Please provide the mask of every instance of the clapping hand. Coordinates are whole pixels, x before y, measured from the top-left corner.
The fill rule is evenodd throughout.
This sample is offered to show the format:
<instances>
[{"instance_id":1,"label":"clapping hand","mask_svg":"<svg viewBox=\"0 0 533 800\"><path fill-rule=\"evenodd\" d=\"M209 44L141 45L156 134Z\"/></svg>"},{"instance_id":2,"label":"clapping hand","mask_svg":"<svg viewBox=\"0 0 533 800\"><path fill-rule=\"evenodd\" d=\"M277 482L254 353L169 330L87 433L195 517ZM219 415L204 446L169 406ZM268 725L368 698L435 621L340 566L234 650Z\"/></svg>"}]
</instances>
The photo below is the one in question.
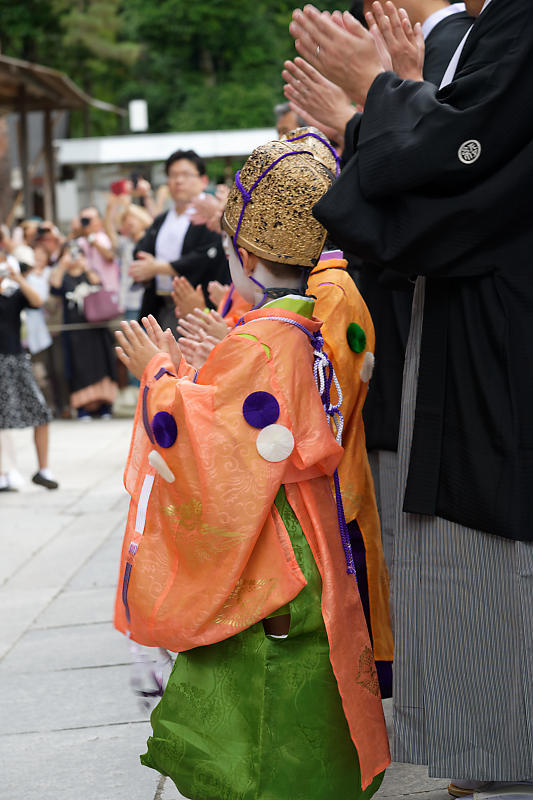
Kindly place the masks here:
<instances>
[{"instance_id":1,"label":"clapping hand","mask_svg":"<svg viewBox=\"0 0 533 800\"><path fill-rule=\"evenodd\" d=\"M330 139L337 142L343 142L346 124L353 117L355 110L349 98L341 88L324 77L321 73L302 58L297 57L294 61L285 61L282 76L286 82L284 89L284 94L290 102L292 110L305 119L309 124L318 128Z\"/></svg>"},{"instance_id":2,"label":"clapping hand","mask_svg":"<svg viewBox=\"0 0 533 800\"><path fill-rule=\"evenodd\" d=\"M372 12L368 12L365 16L371 32L380 51L385 48L390 57L392 69L403 79L422 81L425 49L423 33L420 23L416 23L413 29L406 11L402 9L397 10L394 4L390 1L385 3L386 14L380 2L374 2L372 6Z\"/></svg>"},{"instance_id":3,"label":"clapping hand","mask_svg":"<svg viewBox=\"0 0 533 800\"><path fill-rule=\"evenodd\" d=\"M158 263L155 258L154 255L143 251L137 252L135 260L130 264L129 274L135 282L144 282L152 279L157 273L157 267Z\"/></svg>"},{"instance_id":4,"label":"clapping hand","mask_svg":"<svg viewBox=\"0 0 533 800\"><path fill-rule=\"evenodd\" d=\"M326 12L321 12L313 6L307 4L303 10L297 9L293 12L293 20L288 28L295 39L296 48L303 58L320 72L327 79L341 88L350 99L357 104L365 105L367 94L374 80L384 69L374 38L350 13L335 12L333 16Z\"/></svg>"},{"instance_id":5,"label":"clapping hand","mask_svg":"<svg viewBox=\"0 0 533 800\"><path fill-rule=\"evenodd\" d=\"M207 336L201 341L195 341L185 338L180 339L180 343L183 355L185 359L190 365L196 369L201 369L212 351L218 342L213 337Z\"/></svg>"},{"instance_id":6,"label":"clapping hand","mask_svg":"<svg viewBox=\"0 0 533 800\"><path fill-rule=\"evenodd\" d=\"M192 224L203 224L211 231L221 233L220 219L225 206L229 190L224 184L217 186L216 195L207 194L202 197L195 198L192 202L190 214L189 214Z\"/></svg>"},{"instance_id":7,"label":"clapping hand","mask_svg":"<svg viewBox=\"0 0 533 800\"><path fill-rule=\"evenodd\" d=\"M145 369L150 361L160 350L153 342L137 322L133 322L121 321L122 330L114 332L119 345L115 349L119 359L132 373L136 377L140 380Z\"/></svg>"},{"instance_id":8,"label":"clapping hand","mask_svg":"<svg viewBox=\"0 0 533 800\"><path fill-rule=\"evenodd\" d=\"M153 315L148 315L148 317L142 317L142 323L147 335L153 344L157 347L159 351L166 352L170 357L177 372L179 368L182 354L179 346L170 329L163 331Z\"/></svg>"},{"instance_id":9,"label":"clapping hand","mask_svg":"<svg viewBox=\"0 0 533 800\"><path fill-rule=\"evenodd\" d=\"M209 299L214 306L218 307L220 304L229 287L220 283L219 281L214 280L209 282L207 287Z\"/></svg>"},{"instance_id":10,"label":"clapping hand","mask_svg":"<svg viewBox=\"0 0 533 800\"><path fill-rule=\"evenodd\" d=\"M180 319L177 330L184 337L193 341L200 342L208 336L212 337L217 342L223 339L230 329L221 315L214 311L207 313L196 309L192 314L188 314L185 318Z\"/></svg>"},{"instance_id":11,"label":"clapping hand","mask_svg":"<svg viewBox=\"0 0 533 800\"><path fill-rule=\"evenodd\" d=\"M216 215L220 215L222 209L220 203L217 198L209 194L205 194L204 197L196 197L192 202L188 215L192 223L197 225L201 224L205 225L209 221Z\"/></svg>"},{"instance_id":12,"label":"clapping hand","mask_svg":"<svg viewBox=\"0 0 533 800\"><path fill-rule=\"evenodd\" d=\"M191 313L196 309L202 309L206 306L203 290L201 284L198 284L195 289L185 276L178 276L173 279L173 289L171 294L175 307L175 315L179 318L184 317Z\"/></svg>"},{"instance_id":13,"label":"clapping hand","mask_svg":"<svg viewBox=\"0 0 533 800\"><path fill-rule=\"evenodd\" d=\"M181 352L170 330L163 332L154 317L142 318L146 331L135 321L129 322L121 321L122 330L114 332L119 345L115 348L119 360L140 380L146 367L155 354L162 352L169 354L177 371L181 358Z\"/></svg>"}]
</instances>

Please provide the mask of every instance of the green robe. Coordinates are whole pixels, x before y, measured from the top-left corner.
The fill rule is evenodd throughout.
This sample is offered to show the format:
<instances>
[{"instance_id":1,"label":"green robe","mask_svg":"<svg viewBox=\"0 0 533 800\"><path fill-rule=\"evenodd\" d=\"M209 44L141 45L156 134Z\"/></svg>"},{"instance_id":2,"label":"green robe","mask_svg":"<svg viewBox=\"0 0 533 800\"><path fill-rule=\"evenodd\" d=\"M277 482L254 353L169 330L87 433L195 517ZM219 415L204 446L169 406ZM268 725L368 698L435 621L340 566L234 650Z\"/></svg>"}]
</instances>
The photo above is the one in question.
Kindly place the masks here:
<instances>
[{"instance_id":1,"label":"green robe","mask_svg":"<svg viewBox=\"0 0 533 800\"><path fill-rule=\"evenodd\" d=\"M329 658L329 647L321 611L321 578L300 525L281 487L275 502L288 533L299 565L308 584L289 605L291 620L289 636L283 640L267 636L261 623L219 643L187 651L178 656L162 699L151 715L153 734L148 741L148 752L140 758L142 763L170 776L182 794L194 800L351 800L370 798L379 788L383 775L378 775L365 792L361 790L359 761L342 709L341 700ZM346 634L350 635L348 620Z\"/></svg>"}]
</instances>

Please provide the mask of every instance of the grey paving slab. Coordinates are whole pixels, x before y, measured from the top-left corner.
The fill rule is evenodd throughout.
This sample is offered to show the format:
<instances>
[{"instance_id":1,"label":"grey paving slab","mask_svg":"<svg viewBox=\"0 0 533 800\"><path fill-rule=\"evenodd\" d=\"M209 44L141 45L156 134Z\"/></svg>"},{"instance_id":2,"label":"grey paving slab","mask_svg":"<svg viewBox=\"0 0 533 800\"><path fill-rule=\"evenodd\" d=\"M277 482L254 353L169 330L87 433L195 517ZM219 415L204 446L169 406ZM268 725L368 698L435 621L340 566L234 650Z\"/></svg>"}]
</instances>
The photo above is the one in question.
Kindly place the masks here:
<instances>
[{"instance_id":1,"label":"grey paving slab","mask_svg":"<svg viewBox=\"0 0 533 800\"><path fill-rule=\"evenodd\" d=\"M58 586L62 588L64 584L92 555L122 521L122 514L118 511L94 512L68 518L67 523L53 539L42 546L35 556L31 559L8 580L9 589L16 589L37 586Z\"/></svg>"},{"instance_id":2,"label":"grey paving slab","mask_svg":"<svg viewBox=\"0 0 533 800\"><path fill-rule=\"evenodd\" d=\"M2 532L2 558L0 562L0 585L6 581L63 528L68 524L69 518L60 513L43 514L41 508L25 507L15 506L9 509L2 508L0 515L0 528Z\"/></svg>"},{"instance_id":3,"label":"grey paving slab","mask_svg":"<svg viewBox=\"0 0 533 800\"><path fill-rule=\"evenodd\" d=\"M446 782L440 781L440 787L425 791L417 785L413 786L409 780L405 782L406 774L404 768L409 765L392 764L388 770L382 786L374 797L383 800L451 800L445 786ZM160 796L160 800L181 800L184 796L180 794L173 782L168 777L164 782ZM420 768L415 768L417 776Z\"/></svg>"},{"instance_id":4,"label":"grey paving slab","mask_svg":"<svg viewBox=\"0 0 533 800\"><path fill-rule=\"evenodd\" d=\"M109 530L116 526L121 517L120 512L108 512L101 515L96 514L78 517L64 529L7 580L0 589L0 657L9 651L26 629L30 627L38 616L60 592L68 581L91 556L109 535Z\"/></svg>"},{"instance_id":5,"label":"grey paving slab","mask_svg":"<svg viewBox=\"0 0 533 800\"><path fill-rule=\"evenodd\" d=\"M66 508L77 501L84 493L84 486L77 485L65 486L60 475L55 475L60 482L60 488L56 490L47 490L31 482L31 474L25 476L28 481L22 489L17 492L11 492L3 493L0 508L8 514L12 509L25 508L29 503L43 511L52 511L56 508L59 513Z\"/></svg>"},{"instance_id":6,"label":"grey paving slab","mask_svg":"<svg viewBox=\"0 0 533 800\"><path fill-rule=\"evenodd\" d=\"M452 799L446 790L439 790L428 792L404 792L401 786L399 786L396 792L387 796L388 800L452 800ZM379 800L386 795L381 795L381 789L374 797Z\"/></svg>"},{"instance_id":7,"label":"grey paving slab","mask_svg":"<svg viewBox=\"0 0 533 800\"><path fill-rule=\"evenodd\" d=\"M110 622L78 626L72 626L66 632L64 628L56 628L30 631L25 634L3 660L0 670L0 675L6 668L19 674L36 673L42 677L42 672L76 669L87 667L109 666L130 663L134 660L131 655L128 640L114 629ZM45 659L35 659L37 653L47 654Z\"/></svg>"},{"instance_id":8,"label":"grey paving slab","mask_svg":"<svg viewBox=\"0 0 533 800\"><path fill-rule=\"evenodd\" d=\"M427 767L421 766L393 763L386 772L382 785L375 797L384 798L393 798L413 795L417 796L421 793L444 793L449 800L446 788L449 782L444 779L435 779L427 777Z\"/></svg>"},{"instance_id":9,"label":"grey paving slab","mask_svg":"<svg viewBox=\"0 0 533 800\"><path fill-rule=\"evenodd\" d=\"M52 602L58 591L57 587L38 587L33 589L6 591L0 591L0 660L8 652L31 625L41 609L45 608Z\"/></svg>"},{"instance_id":10,"label":"grey paving slab","mask_svg":"<svg viewBox=\"0 0 533 800\"><path fill-rule=\"evenodd\" d=\"M60 484L60 489L55 491L47 491L32 484L29 480L36 470L34 448L30 431L13 431L12 434L17 454L18 469L28 481L22 491L16 494L8 493L9 502L15 502L13 498L28 494L40 496L43 503L61 504L61 495L76 490L83 494L106 473L116 469L119 481L125 463L131 431L131 420L114 420L108 423L97 421L89 425L79 424L75 421L61 421L54 421L50 427L50 466L54 471Z\"/></svg>"},{"instance_id":11,"label":"grey paving slab","mask_svg":"<svg viewBox=\"0 0 533 800\"><path fill-rule=\"evenodd\" d=\"M113 597L109 587L66 591L62 592L38 615L31 628L40 629L98 623L111 621L113 616Z\"/></svg>"},{"instance_id":12,"label":"grey paving slab","mask_svg":"<svg viewBox=\"0 0 533 800\"><path fill-rule=\"evenodd\" d=\"M142 723L41 734L30 734L22 736L9 735L0 737L0 761L2 768L0 783L0 797L4 800L110 800L153 800L160 780L159 774L142 766L139 761L139 754L143 752L149 729L148 723Z\"/></svg>"},{"instance_id":13,"label":"grey paving slab","mask_svg":"<svg viewBox=\"0 0 533 800\"><path fill-rule=\"evenodd\" d=\"M143 721L146 716L139 708L135 697L129 687L130 665L90 669L80 669L19 675L15 672L4 668L0 669L0 684L2 688L2 712L0 716L0 734L6 734L54 731ZM33 655L36 660L43 659L43 654L37 652Z\"/></svg>"},{"instance_id":14,"label":"grey paving slab","mask_svg":"<svg viewBox=\"0 0 533 800\"><path fill-rule=\"evenodd\" d=\"M125 516L119 513L118 522L112 533L83 565L83 569L76 572L65 586L69 591L99 588L109 588L112 598L117 583L123 532L125 524Z\"/></svg>"},{"instance_id":15,"label":"grey paving slab","mask_svg":"<svg viewBox=\"0 0 533 800\"><path fill-rule=\"evenodd\" d=\"M189 800L185 796L180 793L171 779L167 777L162 784L160 788L160 799L157 800Z\"/></svg>"},{"instance_id":16,"label":"grey paving slab","mask_svg":"<svg viewBox=\"0 0 533 800\"><path fill-rule=\"evenodd\" d=\"M124 515L127 513L129 498L121 483L117 478L116 471L109 471L109 477L96 486L89 492L78 498L73 504L68 506L68 512L80 515L93 512L97 507L99 511L117 510L118 507Z\"/></svg>"}]
</instances>

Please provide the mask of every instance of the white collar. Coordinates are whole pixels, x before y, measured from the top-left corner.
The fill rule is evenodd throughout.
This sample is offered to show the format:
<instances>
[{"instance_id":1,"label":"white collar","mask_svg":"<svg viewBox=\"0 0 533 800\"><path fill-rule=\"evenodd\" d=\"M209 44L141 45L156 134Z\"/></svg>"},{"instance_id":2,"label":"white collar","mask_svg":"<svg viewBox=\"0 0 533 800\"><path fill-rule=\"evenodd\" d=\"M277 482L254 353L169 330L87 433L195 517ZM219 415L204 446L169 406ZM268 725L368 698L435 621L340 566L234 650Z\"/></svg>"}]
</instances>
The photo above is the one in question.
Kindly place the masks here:
<instances>
[{"instance_id":1,"label":"white collar","mask_svg":"<svg viewBox=\"0 0 533 800\"><path fill-rule=\"evenodd\" d=\"M455 3L447 7L446 7L432 13L422 24L422 32L425 40L435 27L445 18L453 14L463 12L467 9L464 3Z\"/></svg>"},{"instance_id":2,"label":"white collar","mask_svg":"<svg viewBox=\"0 0 533 800\"><path fill-rule=\"evenodd\" d=\"M440 84L439 89L441 89L450 84L453 80L466 42L474 26L473 24L466 33L459 45L450 62ZM484 12L492 0L485 0L485 1L480 13Z\"/></svg>"},{"instance_id":3,"label":"white collar","mask_svg":"<svg viewBox=\"0 0 533 800\"><path fill-rule=\"evenodd\" d=\"M168 220L172 220L174 223L176 220L180 221L187 217L187 206L183 212L178 212L174 204L169 210L166 217L164 221Z\"/></svg>"}]
</instances>

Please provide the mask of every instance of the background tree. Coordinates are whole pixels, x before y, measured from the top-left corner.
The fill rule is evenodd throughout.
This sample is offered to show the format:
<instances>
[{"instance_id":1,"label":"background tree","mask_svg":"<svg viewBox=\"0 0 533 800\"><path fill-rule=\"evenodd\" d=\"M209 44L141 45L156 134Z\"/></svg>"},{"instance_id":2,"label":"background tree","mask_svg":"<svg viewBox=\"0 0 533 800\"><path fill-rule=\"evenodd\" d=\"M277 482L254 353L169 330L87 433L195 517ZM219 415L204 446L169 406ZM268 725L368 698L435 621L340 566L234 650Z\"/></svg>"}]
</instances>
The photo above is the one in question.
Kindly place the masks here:
<instances>
[{"instance_id":1,"label":"background tree","mask_svg":"<svg viewBox=\"0 0 533 800\"><path fill-rule=\"evenodd\" d=\"M156 3L139 0L26 0L22 3L0 0L2 31L0 38L3 53L61 69L87 92L101 99L124 107L131 98L144 97L149 103L150 132L244 128L273 124L272 105L283 100L281 70L284 58L294 56L294 44L287 30L295 0L160 0ZM77 135L117 133L122 122L110 114L90 108L83 119L79 114L72 114L72 134ZM318 6L332 10L340 4L324 0Z\"/></svg>"},{"instance_id":2,"label":"background tree","mask_svg":"<svg viewBox=\"0 0 533 800\"><path fill-rule=\"evenodd\" d=\"M14 3L10 0L0 0L0 17L2 21L1 45L3 54L38 63L61 70L89 94L112 103L116 101L117 89L128 80L130 69L138 61L142 48L140 44L126 40L123 30L125 21L121 0L26 0L22 3ZM71 117L73 133L79 135L114 133L119 131L120 122L114 115L91 108L82 114L74 113Z\"/></svg>"}]
</instances>

